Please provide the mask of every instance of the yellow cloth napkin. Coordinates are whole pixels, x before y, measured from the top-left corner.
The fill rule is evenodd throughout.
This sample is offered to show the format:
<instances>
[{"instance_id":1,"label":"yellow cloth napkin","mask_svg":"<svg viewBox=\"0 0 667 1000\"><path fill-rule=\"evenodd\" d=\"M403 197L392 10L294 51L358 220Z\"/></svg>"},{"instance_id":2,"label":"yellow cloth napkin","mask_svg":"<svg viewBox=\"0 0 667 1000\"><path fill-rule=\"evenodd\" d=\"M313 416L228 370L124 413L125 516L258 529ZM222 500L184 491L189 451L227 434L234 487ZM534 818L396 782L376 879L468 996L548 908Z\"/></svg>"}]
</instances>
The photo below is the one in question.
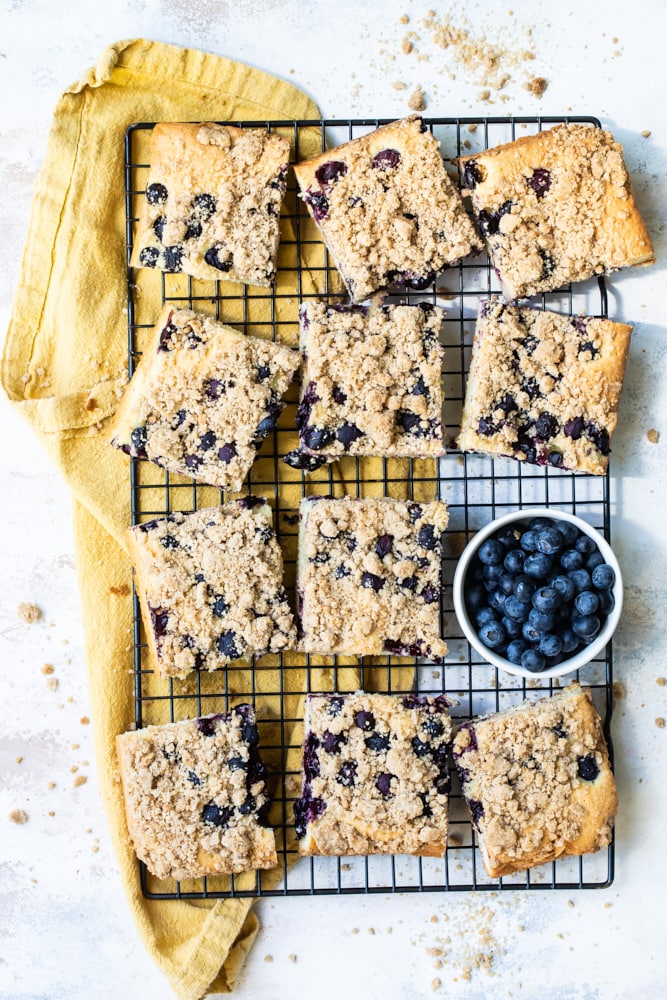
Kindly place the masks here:
<instances>
[{"instance_id":1,"label":"yellow cloth napkin","mask_svg":"<svg viewBox=\"0 0 667 1000\"><path fill-rule=\"evenodd\" d=\"M115 737L133 721L131 569L122 538L130 519L129 460L107 444L106 428L127 378L124 136L127 125L138 121L317 119L320 112L306 96L287 83L230 60L154 42L137 40L117 43L102 54L96 67L65 93L56 108L46 159L37 186L19 284L15 298L0 373L7 395L29 421L66 478L73 493L76 549L100 783L129 904L145 945L167 976L178 998L193 1000L212 992L230 992L259 926L248 899L227 899L216 903L148 900L142 896L136 860L128 838L115 759ZM410 496L407 460L345 459L332 468L328 487L308 485L308 492L356 493L357 471L361 474L363 496ZM333 690L332 658L313 657L306 673L303 657L285 656L283 712L293 719L301 718L304 690ZM296 510L301 494L302 475L272 458L267 441L254 467L258 479L270 482L277 472L280 512ZM144 269L135 272L137 323L154 323L160 310L161 275ZM275 301L281 337L295 345L298 334L298 304L295 294ZM280 291L289 292L290 268L296 275L289 219L282 219ZM164 472L142 462L142 483L156 485L140 492L145 506L164 502ZM302 221L307 267L322 267L325 257L313 222ZM412 471L426 480L413 488L416 500L434 497L434 462L413 462ZM355 660L340 657L336 679L340 690L355 690L361 679ZM387 659L367 666L363 679L367 689L387 690ZM202 677L203 712L221 710L213 695L221 688L219 673ZM260 325L253 333L270 336L271 298L251 304ZM298 154L302 158L320 150L319 130L301 132ZM229 691L250 691L247 669L228 670ZM410 687L414 667L392 666L393 689ZM282 706L256 691L260 711L277 722ZM165 721L165 701L148 703L143 724ZM313 294L323 277L307 270L302 274L301 291ZM197 506L219 503L219 492L198 487ZM299 770L298 736L288 736L290 769ZM187 293L187 278L170 274L169 294ZM277 670L261 670L267 690L278 691ZM233 324L244 318L229 301L221 318ZM165 693L163 680L147 677L145 693ZM192 698L177 704L178 717L193 717ZM281 868L262 876L262 885L273 885L284 875ZM287 559L295 559L295 530L287 541ZM139 153L149 134L134 133ZM335 273L329 273L329 290L339 287ZM254 490L273 499L273 487ZM176 683L187 694L192 679ZM296 211L292 194L288 200L289 215Z\"/></svg>"}]
</instances>

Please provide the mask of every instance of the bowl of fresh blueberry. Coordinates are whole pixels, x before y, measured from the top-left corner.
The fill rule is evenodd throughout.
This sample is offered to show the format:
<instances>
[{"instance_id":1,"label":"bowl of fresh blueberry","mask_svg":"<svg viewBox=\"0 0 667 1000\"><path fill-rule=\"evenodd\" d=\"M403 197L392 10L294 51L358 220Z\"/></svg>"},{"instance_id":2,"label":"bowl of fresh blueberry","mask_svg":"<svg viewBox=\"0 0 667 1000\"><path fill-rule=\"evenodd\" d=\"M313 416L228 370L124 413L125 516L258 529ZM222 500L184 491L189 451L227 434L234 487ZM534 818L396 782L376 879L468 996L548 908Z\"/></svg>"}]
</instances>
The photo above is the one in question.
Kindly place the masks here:
<instances>
[{"instance_id":1,"label":"bowl of fresh blueberry","mask_svg":"<svg viewBox=\"0 0 667 1000\"><path fill-rule=\"evenodd\" d=\"M555 677L578 670L602 652L617 627L622 608L623 582L617 559L606 540L582 518L549 507L517 511L496 519L477 533L464 550L456 566L453 587L454 607L460 626L471 645L485 659L498 668L519 676Z\"/></svg>"}]
</instances>

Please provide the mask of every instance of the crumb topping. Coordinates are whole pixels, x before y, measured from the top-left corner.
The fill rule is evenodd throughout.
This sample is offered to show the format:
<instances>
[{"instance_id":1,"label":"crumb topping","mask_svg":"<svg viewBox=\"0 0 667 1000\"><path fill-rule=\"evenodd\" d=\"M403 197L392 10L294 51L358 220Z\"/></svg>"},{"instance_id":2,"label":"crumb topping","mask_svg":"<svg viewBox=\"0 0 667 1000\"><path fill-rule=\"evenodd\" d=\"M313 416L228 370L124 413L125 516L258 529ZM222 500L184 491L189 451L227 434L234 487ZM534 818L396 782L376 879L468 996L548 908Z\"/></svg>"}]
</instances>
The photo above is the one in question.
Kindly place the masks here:
<instances>
[{"instance_id":1,"label":"crumb topping","mask_svg":"<svg viewBox=\"0 0 667 1000\"><path fill-rule=\"evenodd\" d=\"M611 437L614 430L632 327L610 321L582 316L569 317L550 312L507 306L497 300L482 302L477 322L458 444L461 450L508 456L538 464L596 474L606 472Z\"/></svg>"},{"instance_id":2,"label":"crumb topping","mask_svg":"<svg viewBox=\"0 0 667 1000\"><path fill-rule=\"evenodd\" d=\"M305 710L304 781L302 796L295 804L296 829L302 853L330 855L378 853L444 855L446 849L449 778L447 755L452 730L445 697L398 696L357 693L349 695L309 695Z\"/></svg>"},{"instance_id":3,"label":"crumb topping","mask_svg":"<svg viewBox=\"0 0 667 1000\"><path fill-rule=\"evenodd\" d=\"M280 344L244 335L212 318L166 305L158 320L150 343L120 405L113 424L111 443L133 457L145 458L165 468L227 490L239 490L265 437L272 431L283 406L282 399L300 364L300 353Z\"/></svg>"},{"instance_id":4,"label":"crumb topping","mask_svg":"<svg viewBox=\"0 0 667 1000\"><path fill-rule=\"evenodd\" d=\"M388 499L342 499L306 498L302 503L299 548L298 597L303 635L301 647L305 652L371 654L383 652L438 659L446 655L447 645L440 635L440 612L442 537L449 519L445 502L418 503Z\"/></svg>"},{"instance_id":5,"label":"crumb topping","mask_svg":"<svg viewBox=\"0 0 667 1000\"><path fill-rule=\"evenodd\" d=\"M295 648L296 631L284 588L282 555L272 528L272 515L269 505L260 501L250 507L246 499L190 513L172 513L163 519L146 522L130 529L129 535L144 619L161 676L181 676L192 670L214 670L240 657Z\"/></svg>"},{"instance_id":6,"label":"crumb topping","mask_svg":"<svg viewBox=\"0 0 667 1000\"><path fill-rule=\"evenodd\" d=\"M464 188L470 191L481 231L502 284L504 296L510 300L549 290L626 266L655 262L652 244L634 200L621 146L604 130L583 124L564 124L460 160Z\"/></svg>"},{"instance_id":7,"label":"crumb topping","mask_svg":"<svg viewBox=\"0 0 667 1000\"><path fill-rule=\"evenodd\" d=\"M161 124L154 127L151 143L151 166L131 265L156 268L171 272L182 272L204 279L237 281L269 287L274 281L279 240L279 215L286 184L289 154L289 140L275 134L212 124Z\"/></svg>"},{"instance_id":8,"label":"crumb topping","mask_svg":"<svg viewBox=\"0 0 667 1000\"><path fill-rule=\"evenodd\" d=\"M333 458L346 454L426 457L443 455L443 442L441 373L443 350L438 340L444 310L429 306L384 306L380 308L329 306L322 302L307 302L300 310L301 346L305 360L302 397L297 419L302 449Z\"/></svg>"},{"instance_id":9,"label":"crumb topping","mask_svg":"<svg viewBox=\"0 0 667 1000\"><path fill-rule=\"evenodd\" d=\"M257 748L258 736L254 711L250 705L239 705L227 713L124 733L118 737L117 744L129 831L138 856L156 877L177 879L274 867L276 863L274 834L265 820L269 802L265 780L265 770Z\"/></svg>"},{"instance_id":10,"label":"crumb topping","mask_svg":"<svg viewBox=\"0 0 667 1000\"><path fill-rule=\"evenodd\" d=\"M436 140L424 126L419 116L411 116L296 165L295 172L306 203L321 232L354 301L361 301L377 290L397 283L423 289L448 264L464 257L479 244L455 186L447 175Z\"/></svg>"},{"instance_id":11,"label":"crumb topping","mask_svg":"<svg viewBox=\"0 0 667 1000\"><path fill-rule=\"evenodd\" d=\"M617 808L616 792L601 724L589 691L574 683L554 697L522 705L490 717L475 720L460 727L454 739L453 752L465 796L478 834L487 870L494 876L549 861L563 854L579 854L600 849L610 843L612 822Z\"/></svg>"}]
</instances>

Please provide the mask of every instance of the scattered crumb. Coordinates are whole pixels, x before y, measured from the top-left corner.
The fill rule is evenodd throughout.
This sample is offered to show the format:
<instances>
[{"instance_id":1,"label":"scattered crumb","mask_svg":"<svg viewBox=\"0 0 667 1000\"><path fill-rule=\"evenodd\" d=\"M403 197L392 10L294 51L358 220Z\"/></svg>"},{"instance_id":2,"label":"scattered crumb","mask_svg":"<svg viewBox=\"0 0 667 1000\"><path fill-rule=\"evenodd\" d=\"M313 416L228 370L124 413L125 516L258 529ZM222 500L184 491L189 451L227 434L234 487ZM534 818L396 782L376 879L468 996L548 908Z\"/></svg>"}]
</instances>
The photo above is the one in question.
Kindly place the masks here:
<instances>
[{"instance_id":1,"label":"scattered crumb","mask_svg":"<svg viewBox=\"0 0 667 1000\"><path fill-rule=\"evenodd\" d=\"M41 672L46 675L50 675L54 673L55 669L53 665L49 663L45 663L41 668Z\"/></svg>"},{"instance_id":2,"label":"scattered crumb","mask_svg":"<svg viewBox=\"0 0 667 1000\"><path fill-rule=\"evenodd\" d=\"M84 725L88 725L90 723L90 719L86 716L82 716L80 720L80 724Z\"/></svg>"},{"instance_id":3,"label":"scattered crumb","mask_svg":"<svg viewBox=\"0 0 667 1000\"><path fill-rule=\"evenodd\" d=\"M42 616L42 611L37 605L30 603L20 603L18 606L18 614L26 623L32 624L38 621Z\"/></svg>"},{"instance_id":4,"label":"scattered crumb","mask_svg":"<svg viewBox=\"0 0 667 1000\"><path fill-rule=\"evenodd\" d=\"M56 783L52 781L49 781L47 784L47 788L50 790L56 788Z\"/></svg>"},{"instance_id":5,"label":"scattered crumb","mask_svg":"<svg viewBox=\"0 0 667 1000\"><path fill-rule=\"evenodd\" d=\"M393 932L393 928L392 926L388 926L386 929L386 933L388 934L392 934Z\"/></svg>"},{"instance_id":6,"label":"scattered crumb","mask_svg":"<svg viewBox=\"0 0 667 1000\"><path fill-rule=\"evenodd\" d=\"M408 106L415 111L422 111L427 107L424 99L424 94L420 86L417 86L408 101Z\"/></svg>"},{"instance_id":7,"label":"scattered crumb","mask_svg":"<svg viewBox=\"0 0 667 1000\"><path fill-rule=\"evenodd\" d=\"M435 992L439 990L442 984L441 980L438 978L436 978L432 980L431 984L431 988L432 992Z\"/></svg>"},{"instance_id":8,"label":"scattered crumb","mask_svg":"<svg viewBox=\"0 0 667 1000\"><path fill-rule=\"evenodd\" d=\"M490 97L490 89L483 89L478 95L478 100L483 101L489 101Z\"/></svg>"},{"instance_id":9,"label":"scattered crumb","mask_svg":"<svg viewBox=\"0 0 667 1000\"><path fill-rule=\"evenodd\" d=\"M662 729L665 728L666 723L664 718L662 717L657 717L655 720L655 724L657 727Z\"/></svg>"},{"instance_id":10,"label":"scattered crumb","mask_svg":"<svg viewBox=\"0 0 667 1000\"><path fill-rule=\"evenodd\" d=\"M50 810L48 813L48 814L50 817L54 817L55 815L55 811Z\"/></svg>"},{"instance_id":11,"label":"scattered crumb","mask_svg":"<svg viewBox=\"0 0 667 1000\"><path fill-rule=\"evenodd\" d=\"M123 584L119 586L110 586L109 590L111 594L121 596L126 596L130 594L130 588L128 584Z\"/></svg>"},{"instance_id":12,"label":"scattered crumb","mask_svg":"<svg viewBox=\"0 0 667 1000\"><path fill-rule=\"evenodd\" d=\"M367 930L369 934L374 936L376 932L374 927L368 927Z\"/></svg>"},{"instance_id":13,"label":"scattered crumb","mask_svg":"<svg viewBox=\"0 0 667 1000\"><path fill-rule=\"evenodd\" d=\"M76 773L78 770L78 766L74 765L72 765L70 769L71 774L72 773Z\"/></svg>"},{"instance_id":14,"label":"scattered crumb","mask_svg":"<svg viewBox=\"0 0 667 1000\"><path fill-rule=\"evenodd\" d=\"M567 899L567 906L570 908L574 908L575 904L573 900L569 899L568 901Z\"/></svg>"},{"instance_id":15,"label":"scattered crumb","mask_svg":"<svg viewBox=\"0 0 667 1000\"><path fill-rule=\"evenodd\" d=\"M612 690L614 698L621 700L625 699L626 695L626 691L625 687L621 681L614 681L612 685Z\"/></svg>"},{"instance_id":16,"label":"scattered crumb","mask_svg":"<svg viewBox=\"0 0 667 1000\"><path fill-rule=\"evenodd\" d=\"M642 137L647 138L651 136L652 132L649 130L644 130L640 133Z\"/></svg>"},{"instance_id":17,"label":"scattered crumb","mask_svg":"<svg viewBox=\"0 0 667 1000\"><path fill-rule=\"evenodd\" d=\"M352 866L348 863L342 863L341 866L341 870L344 871L350 871Z\"/></svg>"},{"instance_id":18,"label":"scattered crumb","mask_svg":"<svg viewBox=\"0 0 667 1000\"><path fill-rule=\"evenodd\" d=\"M441 959L435 959L433 963L433 968L438 969L442 969L443 967L443 963Z\"/></svg>"},{"instance_id":19,"label":"scattered crumb","mask_svg":"<svg viewBox=\"0 0 667 1000\"><path fill-rule=\"evenodd\" d=\"M45 684L48 689L54 692L58 689L59 685L59 680L55 677L47 677Z\"/></svg>"},{"instance_id":20,"label":"scattered crumb","mask_svg":"<svg viewBox=\"0 0 667 1000\"><path fill-rule=\"evenodd\" d=\"M20 755L15 758L15 760L16 764L20 764L23 762L24 758L24 757Z\"/></svg>"},{"instance_id":21,"label":"scattered crumb","mask_svg":"<svg viewBox=\"0 0 667 1000\"><path fill-rule=\"evenodd\" d=\"M295 73L295 69L293 68L291 68L288 70L289 74L293 75Z\"/></svg>"},{"instance_id":22,"label":"scattered crumb","mask_svg":"<svg viewBox=\"0 0 667 1000\"><path fill-rule=\"evenodd\" d=\"M13 809L9 814L9 818L12 823L19 825L23 825L28 821L28 817L27 813L23 810L19 809Z\"/></svg>"},{"instance_id":23,"label":"scattered crumb","mask_svg":"<svg viewBox=\"0 0 667 1000\"><path fill-rule=\"evenodd\" d=\"M659 676L656 680L657 685L663 687L667 685L667 678L663 677L664 676Z\"/></svg>"},{"instance_id":24,"label":"scattered crumb","mask_svg":"<svg viewBox=\"0 0 667 1000\"><path fill-rule=\"evenodd\" d=\"M400 91L407 89L407 84L402 81L393 81L392 86L395 90Z\"/></svg>"},{"instance_id":25,"label":"scattered crumb","mask_svg":"<svg viewBox=\"0 0 667 1000\"><path fill-rule=\"evenodd\" d=\"M80 744L78 743L72 743L70 746L72 750L77 750L80 748Z\"/></svg>"},{"instance_id":26,"label":"scattered crumb","mask_svg":"<svg viewBox=\"0 0 667 1000\"><path fill-rule=\"evenodd\" d=\"M95 853L99 852L99 846L96 844L94 844L93 846L92 844L91 850L94 854Z\"/></svg>"},{"instance_id":27,"label":"scattered crumb","mask_svg":"<svg viewBox=\"0 0 667 1000\"><path fill-rule=\"evenodd\" d=\"M407 14L403 14L399 19L400 23L403 24L408 24L410 20L409 16Z\"/></svg>"},{"instance_id":28,"label":"scattered crumb","mask_svg":"<svg viewBox=\"0 0 667 1000\"><path fill-rule=\"evenodd\" d=\"M542 77L535 77L525 84L525 89L539 99L542 97L548 86L548 83L546 79Z\"/></svg>"},{"instance_id":29,"label":"scattered crumb","mask_svg":"<svg viewBox=\"0 0 667 1000\"><path fill-rule=\"evenodd\" d=\"M297 962L297 955L293 953L288 956L290 962L295 963Z\"/></svg>"},{"instance_id":30,"label":"scattered crumb","mask_svg":"<svg viewBox=\"0 0 667 1000\"><path fill-rule=\"evenodd\" d=\"M429 919L431 923L437 923L439 922L437 914L433 914Z\"/></svg>"},{"instance_id":31,"label":"scattered crumb","mask_svg":"<svg viewBox=\"0 0 667 1000\"><path fill-rule=\"evenodd\" d=\"M268 954L264 956L264 962L268 963L272 963L273 961L273 956L270 954Z\"/></svg>"},{"instance_id":32,"label":"scattered crumb","mask_svg":"<svg viewBox=\"0 0 667 1000\"><path fill-rule=\"evenodd\" d=\"M657 444L659 440L660 436L659 432L655 429L650 429L647 433L647 437L650 443Z\"/></svg>"},{"instance_id":33,"label":"scattered crumb","mask_svg":"<svg viewBox=\"0 0 667 1000\"><path fill-rule=\"evenodd\" d=\"M87 783L87 777L83 775L80 775L75 778L74 783L74 787L79 787Z\"/></svg>"},{"instance_id":34,"label":"scattered crumb","mask_svg":"<svg viewBox=\"0 0 667 1000\"><path fill-rule=\"evenodd\" d=\"M470 968L466 968L461 972L461 977L463 980L470 981L472 977L472 971Z\"/></svg>"},{"instance_id":35,"label":"scattered crumb","mask_svg":"<svg viewBox=\"0 0 667 1000\"><path fill-rule=\"evenodd\" d=\"M414 47L412 42L406 37L402 40L401 47L403 54L408 54L412 52Z\"/></svg>"},{"instance_id":36,"label":"scattered crumb","mask_svg":"<svg viewBox=\"0 0 667 1000\"><path fill-rule=\"evenodd\" d=\"M472 123L467 126L468 132L472 133L476 132L478 127L476 123Z\"/></svg>"},{"instance_id":37,"label":"scattered crumb","mask_svg":"<svg viewBox=\"0 0 667 1000\"><path fill-rule=\"evenodd\" d=\"M359 929L358 927L354 927L351 929L351 933L355 935L358 934L359 934Z\"/></svg>"}]
</instances>

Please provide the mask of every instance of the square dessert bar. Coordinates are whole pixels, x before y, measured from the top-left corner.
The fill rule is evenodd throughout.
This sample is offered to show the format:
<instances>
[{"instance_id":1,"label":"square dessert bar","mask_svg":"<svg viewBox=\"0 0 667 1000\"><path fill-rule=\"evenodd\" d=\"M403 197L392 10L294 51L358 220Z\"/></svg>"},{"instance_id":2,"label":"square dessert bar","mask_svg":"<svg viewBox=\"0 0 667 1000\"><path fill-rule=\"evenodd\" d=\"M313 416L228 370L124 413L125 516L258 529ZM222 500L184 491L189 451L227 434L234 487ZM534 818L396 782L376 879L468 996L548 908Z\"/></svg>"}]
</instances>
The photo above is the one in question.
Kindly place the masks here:
<instances>
[{"instance_id":1,"label":"square dessert bar","mask_svg":"<svg viewBox=\"0 0 667 1000\"><path fill-rule=\"evenodd\" d=\"M302 796L294 802L295 828L301 855L405 854L442 857L447 847L449 774L447 754L452 732L446 697L396 696L360 692L346 695L309 695L306 701Z\"/></svg>"},{"instance_id":2,"label":"square dessert bar","mask_svg":"<svg viewBox=\"0 0 667 1000\"><path fill-rule=\"evenodd\" d=\"M555 860L564 855L578 855L599 850L610 843L617 806L617 794L601 723L589 691L575 682L556 695L461 725L454 739L453 752L464 795L469 807L487 873L494 878Z\"/></svg>"},{"instance_id":3,"label":"square dessert bar","mask_svg":"<svg viewBox=\"0 0 667 1000\"><path fill-rule=\"evenodd\" d=\"M448 650L440 634L440 611L442 536L449 520L445 502L421 503L388 499L336 499L309 497L302 501L298 561L297 598L302 634L299 648L308 653L345 653L363 655L386 653L442 659Z\"/></svg>"},{"instance_id":4,"label":"square dessert bar","mask_svg":"<svg viewBox=\"0 0 667 1000\"><path fill-rule=\"evenodd\" d=\"M506 298L511 301L631 265L655 263L652 243L634 200L631 184L620 146L609 132L586 124L565 124L459 160L464 188L471 194L477 219Z\"/></svg>"},{"instance_id":5,"label":"square dessert bar","mask_svg":"<svg viewBox=\"0 0 667 1000\"><path fill-rule=\"evenodd\" d=\"M159 676L182 676L193 670L215 670L242 656L278 652L296 645L296 630L284 588L282 555L272 528L272 513L268 504L252 496L220 506L187 513L175 513L137 525L128 531L128 543L150 649Z\"/></svg>"},{"instance_id":6,"label":"square dessert bar","mask_svg":"<svg viewBox=\"0 0 667 1000\"><path fill-rule=\"evenodd\" d=\"M441 381L443 349L437 340L444 311L429 304L371 307L356 305L327 305L319 300L303 304L300 310L301 347L305 361L302 397L297 416L301 447L307 455L324 456L331 461L345 454L414 457L437 457L444 454L442 414L443 396Z\"/></svg>"},{"instance_id":7,"label":"square dessert bar","mask_svg":"<svg viewBox=\"0 0 667 1000\"><path fill-rule=\"evenodd\" d=\"M497 300L482 302L476 326L458 444L462 451L476 451L487 455L510 456L532 463L600 475L607 470L611 436L615 427L632 327L607 320L507 306Z\"/></svg>"},{"instance_id":8,"label":"square dessert bar","mask_svg":"<svg viewBox=\"0 0 667 1000\"><path fill-rule=\"evenodd\" d=\"M128 732L117 736L117 748L129 833L136 853L155 877L181 879L275 867L277 863L274 834L266 821L269 804L264 768L258 749L258 734L253 706L243 703L225 713Z\"/></svg>"},{"instance_id":9,"label":"square dessert bar","mask_svg":"<svg viewBox=\"0 0 667 1000\"><path fill-rule=\"evenodd\" d=\"M286 138L260 131L213 124L179 124L159 123L153 129L151 145L151 165L130 266L156 268L169 272L183 272L197 278L229 280L269 287L274 281L279 240L279 216L286 183L290 144Z\"/></svg>"},{"instance_id":10,"label":"square dessert bar","mask_svg":"<svg viewBox=\"0 0 667 1000\"><path fill-rule=\"evenodd\" d=\"M353 302L362 301L374 292L392 285L405 285L419 289L426 287L445 266L459 260L479 248L479 242L456 187L447 175L437 142L419 116L410 116L298 164L294 168L303 197L343 278Z\"/></svg>"},{"instance_id":11,"label":"square dessert bar","mask_svg":"<svg viewBox=\"0 0 667 1000\"><path fill-rule=\"evenodd\" d=\"M111 443L133 457L147 459L162 467L228 491L239 490L265 437L272 431L284 404L282 400L301 363L299 352L270 341L249 337L209 317L166 305L157 321L141 361L127 389L111 426Z\"/></svg>"}]
</instances>

